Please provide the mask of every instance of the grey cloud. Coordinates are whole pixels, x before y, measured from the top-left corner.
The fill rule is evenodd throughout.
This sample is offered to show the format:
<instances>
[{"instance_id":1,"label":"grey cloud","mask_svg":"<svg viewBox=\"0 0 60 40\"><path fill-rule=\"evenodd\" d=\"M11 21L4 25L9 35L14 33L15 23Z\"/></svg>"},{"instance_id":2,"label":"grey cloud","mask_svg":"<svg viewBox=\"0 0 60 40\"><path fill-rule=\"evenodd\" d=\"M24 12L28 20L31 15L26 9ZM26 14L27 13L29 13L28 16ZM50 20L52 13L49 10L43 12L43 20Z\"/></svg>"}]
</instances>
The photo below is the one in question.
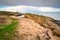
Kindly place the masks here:
<instances>
[{"instance_id":1,"label":"grey cloud","mask_svg":"<svg viewBox=\"0 0 60 40\"><path fill-rule=\"evenodd\" d=\"M38 6L48 6L55 7L59 7L60 9L60 0L0 0L0 6L3 5L1 6L7 5L5 6L10 6L21 5L25 5Z\"/></svg>"}]
</instances>

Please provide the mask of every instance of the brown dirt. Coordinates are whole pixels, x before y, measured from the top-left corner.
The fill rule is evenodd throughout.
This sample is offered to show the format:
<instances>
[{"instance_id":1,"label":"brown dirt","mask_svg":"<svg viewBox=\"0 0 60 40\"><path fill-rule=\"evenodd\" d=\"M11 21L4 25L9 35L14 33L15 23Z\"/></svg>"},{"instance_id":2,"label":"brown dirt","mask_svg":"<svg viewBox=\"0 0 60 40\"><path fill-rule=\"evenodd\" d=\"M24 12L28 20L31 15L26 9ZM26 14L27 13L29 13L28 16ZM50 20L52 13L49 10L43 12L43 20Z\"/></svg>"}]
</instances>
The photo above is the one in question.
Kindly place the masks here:
<instances>
[{"instance_id":1,"label":"brown dirt","mask_svg":"<svg viewBox=\"0 0 60 40\"><path fill-rule=\"evenodd\" d=\"M24 18L19 18L19 23L20 23L18 27L17 26L17 30L19 34L19 40L60 40L59 38L52 35L52 31L49 29L41 27L40 25L36 23L32 20Z\"/></svg>"},{"instance_id":2,"label":"brown dirt","mask_svg":"<svg viewBox=\"0 0 60 40\"><path fill-rule=\"evenodd\" d=\"M9 18L7 17L9 16L1 16L0 14L0 23L1 25L5 25L11 23L11 19Z\"/></svg>"}]
</instances>

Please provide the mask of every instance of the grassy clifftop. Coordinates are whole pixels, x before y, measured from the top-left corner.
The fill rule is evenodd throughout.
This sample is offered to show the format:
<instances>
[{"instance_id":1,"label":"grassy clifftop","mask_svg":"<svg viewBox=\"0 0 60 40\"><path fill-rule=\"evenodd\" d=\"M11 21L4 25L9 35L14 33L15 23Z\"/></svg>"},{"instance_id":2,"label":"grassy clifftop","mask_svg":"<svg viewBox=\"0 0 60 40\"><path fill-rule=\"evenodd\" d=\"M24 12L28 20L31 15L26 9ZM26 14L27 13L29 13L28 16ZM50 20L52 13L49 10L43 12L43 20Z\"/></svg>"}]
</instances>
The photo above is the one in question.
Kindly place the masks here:
<instances>
[{"instance_id":1,"label":"grassy clifftop","mask_svg":"<svg viewBox=\"0 0 60 40\"><path fill-rule=\"evenodd\" d=\"M26 28L29 28L29 25L28 22L30 23L29 21L27 21L29 19L29 20L32 20L35 21L35 23L39 24L39 27L40 25L45 28L51 29L54 35L56 36L56 35L60 37L60 25L56 23L56 21L52 18L47 16L43 16L43 15L30 14L30 13L26 13L26 14L24 14L24 18L21 19L19 19L20 21L18 22L18 20L16 18L18 18L17 16L20 16L23 15L23 14L21 14L17 12L0 11L0 40L17 40L18 38L17 38L17 33L16 33L17 31L16 31L16 27L19 25L19 27L24 24L26 25L26 28L25 28L26 29ZM23 22L23 24L20 25L21 22L20 21L22 21ZM12 17L16 17L16 18L12 18ZM20 31L20 28L19 28L19 31ZM24 20L24 18L26 19ZM26 22L24 23L24 21ZM25 23L27 23L27 24L25 24ZM18 23L20 23L18 24ZM11 16L12 16L12 17ZM26 20L26 21L25 21ZM31 21L32 22L32 21ZM28 24L28 25L27 25ZM32 24L33 25L33 24ZM27 26L28 26L28 27ZM32 26L31 26L32 27ZM34 28L33 28L34 29ZM40 30L40 29L39 29ZM28 31L28 30L27 30ZM32 31L33 31L33 30ZM25 35L25 34L24 34ZM16 38L16 39L15 39Z\"/></svg>"},{"instance_id":2,"label":"grassy clifftop","mask_svg":"<svg viewBox=\"0 0 60 40\"><path fill-rule=\"evenodd\" d=\"M15 32L16 28L18 25L18 20L14 18L9 17L5 15L6 16L0 16L0 40L14 40L15 36L14 38L15 35Z\"/></svg>"},{"instance_id":3,"label":"grassy clifftop","mask_svg":"<svg viewBox=\"0 0 60 40\"><path fill-rule=\"evenodd\" d=\"M14 12L4 11L0 11L0 15L12 16L17 16L24 15L18 12Z\"/></svg>"},{"instance_id":4,"label":"grassy clifftop","mask_svg":"<svg viewBox=\"0 0 60 40\"><path fill-rule=\"evenodd\" d=\"M27 13L25 14L25 18L27 18L33 20L37 23L41 25L43 27L48 28L52 30L54 34L60 36L60 25L56 23L56 22L53 18L46 16L33 14Z\"/></svg>"},{"instance_id":5,"label":"grassy clifftop","mask_svg":"<svg viewBox=\"0 0 60 40\"><path fill-rule=\"evenodd\" d=\"M16 27L18 26L18 21L16 19L12 18L10 18L11 22L9 23L0 25L0 40L13 40L14 39Z\"/></svg>"}]
</instances>

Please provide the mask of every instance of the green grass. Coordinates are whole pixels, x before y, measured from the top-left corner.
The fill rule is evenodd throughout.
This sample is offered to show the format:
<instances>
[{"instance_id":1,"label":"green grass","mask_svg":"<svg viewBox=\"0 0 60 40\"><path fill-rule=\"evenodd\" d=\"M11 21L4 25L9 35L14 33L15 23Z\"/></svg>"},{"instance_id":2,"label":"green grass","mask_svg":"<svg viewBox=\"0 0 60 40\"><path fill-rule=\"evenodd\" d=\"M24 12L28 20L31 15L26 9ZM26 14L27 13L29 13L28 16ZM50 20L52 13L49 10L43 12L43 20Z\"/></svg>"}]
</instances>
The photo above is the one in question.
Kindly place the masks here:
<instances>
[{"instance_id":1,"label":"green grass","mask_svg":"<svg viewBox=\"0 0 60 40\"><path fill-rule=\"evenodd\" d=\"M12 22L10 24L6 25L4 25L0 26L0 27L4 27L5 28L0 28L0 40L13 40L11 39L12 35L14 35L15 30L18 25L18 23L17 19L11 18Z\"/></svg>"}]
</instances>

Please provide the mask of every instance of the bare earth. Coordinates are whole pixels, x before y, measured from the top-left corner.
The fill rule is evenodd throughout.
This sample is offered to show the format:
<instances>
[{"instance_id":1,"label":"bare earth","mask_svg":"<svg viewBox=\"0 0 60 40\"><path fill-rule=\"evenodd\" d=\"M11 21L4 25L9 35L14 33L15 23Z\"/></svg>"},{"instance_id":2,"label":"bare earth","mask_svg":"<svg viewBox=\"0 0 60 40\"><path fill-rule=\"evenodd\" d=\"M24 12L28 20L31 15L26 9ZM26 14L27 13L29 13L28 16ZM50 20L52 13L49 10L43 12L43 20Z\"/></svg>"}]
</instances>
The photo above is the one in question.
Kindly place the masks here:
<instances>
[{"instance_id":1,"label":"bare earth","mask_svg":"<svg viewBox=\"0 0 60 40\"><path fill-rule=\"evenodd\" d=\"M49 29L41 27L40 25L36 23L32 20L24 18L20 18L19 21L20 25L18 26L17 31L19 31L19 36L20 40L58 40L60 39L52 35L52 31Z\"/></svg>"},{"instance_id":2,"label":"bare earth","mask_svg":"<svg viewBox=\"0 0 60 40\"><path fill-rule=\"evenodd\" d=\"M32 20L24 18L18 18L19 20L19 24L17 28L17 30L19 34L18 37L19 35L18 39L19 38L18 40L60 40L60 38L57 37L52 35L52 31L50 29L44 28L38 24L36 23ZM14 16L14 18L15 18L15 17Z\"/></svg>"}]
</instances>

